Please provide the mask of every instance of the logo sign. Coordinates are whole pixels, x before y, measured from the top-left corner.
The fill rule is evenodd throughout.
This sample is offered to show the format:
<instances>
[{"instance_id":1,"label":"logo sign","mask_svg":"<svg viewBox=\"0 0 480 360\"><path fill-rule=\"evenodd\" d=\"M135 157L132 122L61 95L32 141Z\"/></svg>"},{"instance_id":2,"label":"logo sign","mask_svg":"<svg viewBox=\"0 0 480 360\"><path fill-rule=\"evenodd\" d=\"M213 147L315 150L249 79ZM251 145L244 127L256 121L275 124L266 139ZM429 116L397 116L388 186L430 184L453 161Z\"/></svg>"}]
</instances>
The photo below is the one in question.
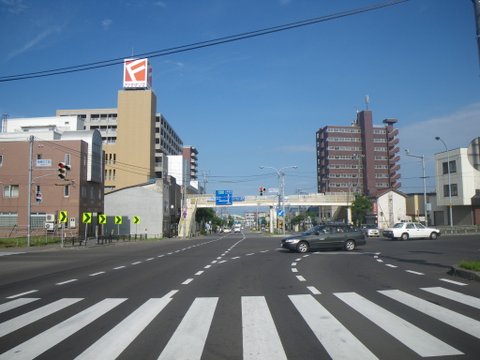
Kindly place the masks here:
<instances>
[{"instance_id":1,"label":"logo sign","mask_svg":"<svg viewBox=\"0 0 480 360\"><path fill-rule=\"evenodd\" d=\"M82 222L86 224L90 224L92 221L92 213L90 212L84 212L82 215Z\"/></svg>"},{"instance_id":2,"label":"logo sign","mask_svg":"<svg viewBox=\"0 0 480 360\"><path fill-rule=\"evenodd\" d=\"M122 216L115 216L114 221L114 223L120 225L118 224L122 224Z\"/></svg>"},{"instance_id":3,"label":"logo sign","mask_svg":"<svg viewBox=\"0 0 480 360\"><path fill-rule=\"evenodd\" d=\"M140 223L140 217L138 216L134 216L133 219L133 223L136 224Z\"/></svg>"},{"instance_id":4,"label":"logo sign","mask_svg":"<svg viewBox=\"0 0 480 360\"><path fill-rule=\"evenodd\" d=\"M101 224L106 224L107 222L107 216L104 214L98 214L98 223Z\"/></svg>"},{"instance_id":5,"label":"logo sign","mask_svg":"<svg viewBox=\"0 0 480 360\"><path fill-rule=\"evenodd\" d=\"M123 87L132 89L134 88L147 89L151 89L151 68L149 64L148 59L124 59L124 68Z\"/></svg>"},{"instance_id":6,"label":"logo sign","mask_svg":"<svg viewBox=\"0 0 480 360\"><path fill-rule=\"evenodd\" d=\"M59 214L59 222L63 223L67 223L68 219L68 215L67 211L60 211Z\"/></svg>"}]
</instances>

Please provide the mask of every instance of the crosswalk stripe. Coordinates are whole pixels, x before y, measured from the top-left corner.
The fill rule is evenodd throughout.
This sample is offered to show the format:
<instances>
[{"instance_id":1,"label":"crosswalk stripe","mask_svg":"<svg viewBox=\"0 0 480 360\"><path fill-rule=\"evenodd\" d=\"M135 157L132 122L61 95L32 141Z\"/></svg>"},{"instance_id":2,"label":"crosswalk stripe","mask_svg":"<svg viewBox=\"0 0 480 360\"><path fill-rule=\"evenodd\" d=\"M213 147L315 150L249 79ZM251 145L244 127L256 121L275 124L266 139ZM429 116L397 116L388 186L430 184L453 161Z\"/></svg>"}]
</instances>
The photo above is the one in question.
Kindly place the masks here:
<instances>
[{"instance_id":1,"label":"crosswalk stripe","mask_svg":"<svg viewBox=\"0 0 480 360\"><path fill-rule=\"evenodd\" d=\"M38 300L41 298L20 298L15 300L14 300L0 305L0 313L2 313L13 309L30 303Z\"/></svg>"},{"instance_id":2,"label":"crosswalk stripe","mask_svg":"<svg viewBox=\"0 0 480 360\"><path fill-rule=\"evenodd\" d=\"M19 345L0 355L0 359L10 360L21 359L33 359L59 343L87 325L120 304L127 299L114 298L116 299L105 299L88 308L32 338Z\"/></svg>"},{"instance_id":3,"label":"crosswalk stripe","mask_svg":"<svg viewBox=\"0 0 480 360\"><path fill-rule=\"evenodd\" d=\"M183 359L200 359L202 355L203 350L218 301L218 297L204 297L202 298L196 298L162 352L158 358L160 360Z\"/></svg>"},{"instance_id":4,"label":"crosswalk stripe","mask_svg":"<svg viewBox=\"0 0 480 360\"><path fill-rule=\"evenodd\" d=\"M154 298L147 301L92 345L79 355L76 359L100 359L104 360L117 358L125 349L141 332L165 307L173 298L168 297Z\"/></svg>"},{"instance_id":5,"label":"crosswalk stripe","mask_svg":"<svg viewBox=\"0 0 480 360\"><path fill-rule=\"evenodd\" d=\"M242 296L241 300L242 310L242 324L243 346L243 359L250 360L258 359L261 360L276 360L287 359L274 322L265 299L263 296Z\"/></svg>"},{"instance_id":6,"label":"crosswalk stripe","mask_svg":"<svg viewBox=\"0 0 480 360\"><path fill-rule=\"evenodd\" d=\"M0 330L0 337L4 336L23 327L41 319L76 303L77 302L82 300L82 298L64 298L31 311L10 320L1 323Z\"/></svg>"},{"instance_id":7,"label":"crosswalk stripe","mask_svg":"<svg viewBox=\"0 0 480 360\"><path fill-rule=\"evenodd\" d=\"M475 320L453 311L406 293L400 290L383 290L379 292L395 300L424 313L436 319L471 335L477 338L480 338L480 321Z\"/></svg>"},{"instance_id":8,"label":"crosswalk stripe","mask_svg":"<svg viewBox=\"0 0 480 360\"><path fill-rule=\"evenodd\" d=\"M429 288L422 288L422 290L429 292L433 294L441 296L446 298L475 308L480 309L480 299L472 296L463 294L455 291L440 287L433 287Z\"/></svg>"},{"instance_id":9,"label":"crosswalk stripe","mask_svg":"<svg viewBox=\"0 0 480 360\"><path fill-rule=\"evenodd\" d=\"M335 293L334 295L381 328L401 342L422 357L436 356L461 355L461 352L429 334L412 324L368 300L358 294L351 292L345 293Z\"/></svg>"},{"instance_id":10,"label":"crosswalk stripe","mask_svg":"<svg viewBox=\"0 0 480 360\"><path fill-rule=\"evenodd\" d=\"M289 295L290 299L321 343L332 358L333 359L377 359L377 357L367 348L349 331L311 295Z\"/></svg>"}]
</instances>

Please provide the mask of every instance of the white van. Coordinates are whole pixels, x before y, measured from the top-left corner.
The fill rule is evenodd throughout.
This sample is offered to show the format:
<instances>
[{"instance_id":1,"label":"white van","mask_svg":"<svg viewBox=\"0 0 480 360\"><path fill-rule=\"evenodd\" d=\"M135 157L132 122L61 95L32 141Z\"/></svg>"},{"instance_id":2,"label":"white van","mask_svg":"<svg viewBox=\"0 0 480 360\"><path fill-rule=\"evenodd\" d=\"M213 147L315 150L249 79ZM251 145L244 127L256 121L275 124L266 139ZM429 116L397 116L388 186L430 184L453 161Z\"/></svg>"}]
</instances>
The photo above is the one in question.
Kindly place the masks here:
<instances>
[{"instance_id":1,"label":"white van","mask_svg":"<svg viewBox=\"0 0 480 360\"><path fill-rule=\"evenodd\" d=\"M233 228L233 232L236 233L240 233L241 231L241 224L234 224Z\"/></svg>"}]
</instances>

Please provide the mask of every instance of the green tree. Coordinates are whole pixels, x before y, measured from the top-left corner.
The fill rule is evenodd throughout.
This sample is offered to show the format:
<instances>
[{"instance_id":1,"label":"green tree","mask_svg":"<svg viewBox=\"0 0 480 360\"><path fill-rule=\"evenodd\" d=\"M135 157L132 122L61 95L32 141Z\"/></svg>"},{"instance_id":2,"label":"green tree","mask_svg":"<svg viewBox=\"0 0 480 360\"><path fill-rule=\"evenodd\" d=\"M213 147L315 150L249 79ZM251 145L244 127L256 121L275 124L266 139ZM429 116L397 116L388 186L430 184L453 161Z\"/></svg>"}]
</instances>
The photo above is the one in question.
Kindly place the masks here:
<instances>
[{"instance_id":1,"label":"green tree","mask_svg":"<svg viewBox=\"0 0 480 360\"><path fill-rule=\"evenodd\" d=\"M372 204L369 198L363 195L357 195L351 206L352 214L352 220L355 225L359 225L365 223L366 215L370 212L372 208Z\"/></svg>"},{"instance_id":2,"label":"green tree","mask_svg":"<svg viewBox=\"0 0 480 360\"><path fill-rule=\"evenodd\" d=\"M199 208L196 212L195 217L195 221L200 224L204 227L204 224L209 223L211 222L212 226L212 230L214 230L215 231L217 227L221 227L222 226L224 221L216 215L215 209L211 208Z\"/></svg>"}]
</instances>

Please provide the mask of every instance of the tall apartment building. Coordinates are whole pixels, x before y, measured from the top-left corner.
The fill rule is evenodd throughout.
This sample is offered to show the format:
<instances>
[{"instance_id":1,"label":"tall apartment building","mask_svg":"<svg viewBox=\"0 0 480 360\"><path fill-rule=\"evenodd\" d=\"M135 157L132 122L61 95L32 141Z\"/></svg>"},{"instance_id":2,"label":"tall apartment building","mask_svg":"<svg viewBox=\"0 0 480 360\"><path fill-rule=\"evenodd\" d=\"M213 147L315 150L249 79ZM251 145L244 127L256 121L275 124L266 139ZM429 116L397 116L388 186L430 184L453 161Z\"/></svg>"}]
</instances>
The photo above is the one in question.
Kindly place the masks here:
<instances>
[{"instance_id":1,"label":"tall apartment building","mask_svg":"<svg viewBox=\"0 0 480 360\"><path fill-rule=\"evenodd\" d=\"M198 179L198 151L195 147L191 146L184 146L183 149L183 156L189 164L189 168L190 180L193 181L197 181Z\"/></svg>"},{"instance_id":2,"label":"tall apartment building","mask_svg":"<svg viewBox=\"0 0 480 360\"><path fill-rule=\"evenodd\" d=\"M85 122L85 129L92 130L96 129L101 132L105 154L105 192L148 182L155 178L163 178L168 170L168 163L164 156L173 155L182 155L183 149L183 142L162 114L156 112L156 97L148 83L142 83L132 86L124 81L124 89L118 92L118 108L92 109L68 109L55 111L57 117L77 115ZM145 69L149 68L147 63ZM126 69L130 65L126 64Z\"/></svg>"},{"instance_id":3,"label":"tall apartment building","mask_svg":"<svg viewBox=\"0 0 480 360\"><path fill-rule=\"evenodd\" d=\"M344 192L361 193L371 197L386 189L396 189L400 187L398 170L400 169L398 151L398 130L394 126L397 121L396 119L383 119L383 126L374 126L372 120L372 111L366 110L358 113L356 120L349 126L332 126L328 125L320 129L316 133L317 167L317 186L318 192Z\"/></svg>"}]
</instances>

